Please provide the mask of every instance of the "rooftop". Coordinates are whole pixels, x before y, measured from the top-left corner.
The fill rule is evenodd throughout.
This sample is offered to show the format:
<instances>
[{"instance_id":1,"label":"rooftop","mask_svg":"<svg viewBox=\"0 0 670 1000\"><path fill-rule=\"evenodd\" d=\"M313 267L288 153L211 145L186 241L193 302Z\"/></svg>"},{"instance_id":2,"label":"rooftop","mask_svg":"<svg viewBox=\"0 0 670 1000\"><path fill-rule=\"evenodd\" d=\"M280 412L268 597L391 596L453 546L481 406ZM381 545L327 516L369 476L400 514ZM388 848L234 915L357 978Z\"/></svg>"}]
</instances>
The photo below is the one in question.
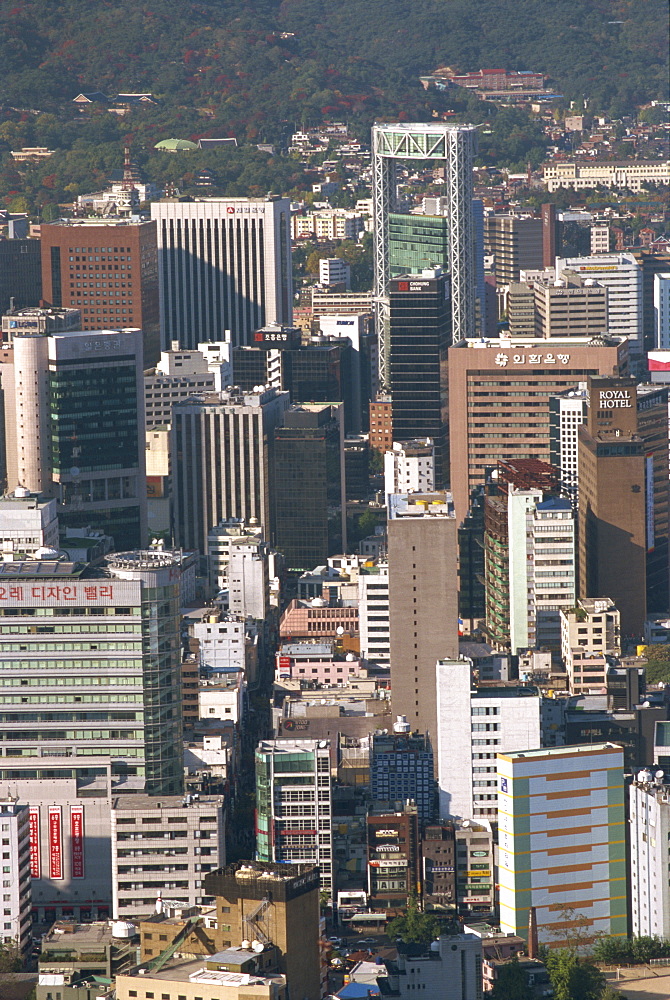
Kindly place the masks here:
<instances>
[{"instance_id":1,"label":"rooftop","mask_svg":"<svg viewBox=\"0 0 670 1000\"><path fill-rule=\"evenodd\" d=\"M118 978L141 978L145 983L151 980L181 982L186 983L190 982L233 987L264 986L273 983L284 983L284 977L280 976L266 977L247 974L214 970L210 970L203 966L202 960L185 961L173 959L165 964L160 970L150 970L142 974L137 970L132 976L128 973Z\"/></svg>"},{"instance_id":2,"label":"rooftop","mask_svg":"<svg viewBox=\"0 0 670 1000\"><path fill-rule=\"evenodd\" d=\"M526 759L531 760L556 757L566 757L593 756L607 752L623 753L622 747L618 744L605 742L572 746L563 746L514 752L498 752L497 757L511 762L520 761Z\"/></svg>"}]
</instances>

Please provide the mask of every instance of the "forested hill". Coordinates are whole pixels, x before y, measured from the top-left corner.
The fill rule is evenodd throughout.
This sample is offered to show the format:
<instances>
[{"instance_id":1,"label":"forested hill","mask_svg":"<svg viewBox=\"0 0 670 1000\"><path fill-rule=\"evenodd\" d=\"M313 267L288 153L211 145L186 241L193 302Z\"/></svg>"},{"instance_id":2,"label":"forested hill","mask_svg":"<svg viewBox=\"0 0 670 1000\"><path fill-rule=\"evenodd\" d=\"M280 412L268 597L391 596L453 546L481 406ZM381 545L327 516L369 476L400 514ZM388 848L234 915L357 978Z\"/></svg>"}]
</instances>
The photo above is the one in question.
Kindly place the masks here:
<instances>
[{"instance_id":1,"label":"forested hill","mask_svg":"<svg viewBox=\"0 0 670 1000\"><path fill-rule=\"evenodd\" d=\"M461 72L490 66L546 72L554 88L569 98L590 97L593 107L620 114L647 100L666 97L668 75L668 0L334 0L150 0L138 3L133 0L1 0L0 11L0 105L56 111L81 90L99 90L105 93L151 91L172 106L202 107L214 112L216 123L246 140L274 140L280 122L314 124L326 117L344 118L363 129L376 117L426 115L428 100L417 77L445 64Z\"/></svg>"}]
</instances>

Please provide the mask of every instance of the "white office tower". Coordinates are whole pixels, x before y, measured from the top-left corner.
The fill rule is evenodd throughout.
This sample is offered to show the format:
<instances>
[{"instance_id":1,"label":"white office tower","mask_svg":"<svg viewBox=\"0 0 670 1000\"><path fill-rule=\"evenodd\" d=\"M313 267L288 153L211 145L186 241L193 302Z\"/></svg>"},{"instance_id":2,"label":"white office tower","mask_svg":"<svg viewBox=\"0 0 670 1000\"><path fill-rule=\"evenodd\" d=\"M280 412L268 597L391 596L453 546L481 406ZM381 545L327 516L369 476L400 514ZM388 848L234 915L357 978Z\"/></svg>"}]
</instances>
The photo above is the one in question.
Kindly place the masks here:
<instances>
[{"instance_id":1,"label":"white office tower","mask_svg":"<svg viewBox=\"0 0 670 1000\"><path fill-rule=\"evenodd\" d=\"M579 427L584 421L586 416L587 398L586 383L580 383L574 388L549 398L550 464L559 469L561 486L568 493L574 509L578 508L578 441Z\"/></svg>"},{"instance_id":2,"label":"white office tower","mask_svg":"<svg viewBox=\"0 0 670 1000\"><path fill-rule=\"evenodd\" d=\"M437 766L439 797L439 815L443 818L475 819L481 821L495 819L498 801L497 786L496 753L511 750L531 749L542 745L544 736L559 731L552 728L560 717L560 706L541 696L538 688L506 686L475 688L472 678L472 661L464 658L439 660L436 667L437 720Z\"/></svg>"},{"instance_id":3,"label":"white office tower","mask_svg":"<svg viewBox=\"0 0 670 1000\"><path fill-rule=\"evenodd\" d=\"M345 291L350 290L350 266L342 259L336 257L334 258L322 258L319 262L319 284L323 286L328 286L341 283L345 285Z\"/></svg>"},{"instance_id":4,"label":"white office tower","mask_svg":"<svg viewBox=\"0 0 670 1000\"><path fill-rule=\"evenodd\" d=\"M21 803L15 798L6 795L0 799L0 838L2 845L2 896L3 918L0 942L10 947L15 945L22 956L26 955L32 940L30 830L29 809L27 803Z\"/></svg>"},{"instance_id":5,"label":"white office tower","mask_svg":"<svg viewBox=\"0 0 670 1000\"><path fill-rule=\"evenodd\" d=\"M360 649L361 656L365 658L369 666L390 668L389 585L388 564L380 562L375 565L360 567L358 579L359 623Z\"/></svg>"},{"instance_id":6,"label":"white office tower","mask_svg":"<svg viewBox=\"0 0 670 1000\"><path fill-rule=\"evenodd\" d=\"M670 787L663 769L641 770L629 787L630 860L632 932L633 936L656 936L666 939L670 938L670 857L667 850L670 840Z\"/></svg>"},{"instance_id":7,"label":"white office tower","mask_svg":"<svg viewBox=\"0 0 670 1000\"><path fill-rule=\"evenodd\" d=\"M629 338L630 364L633 372L643 370L644 343L643 338L643 282L642 269L632 254L617 253L613 254L600 254L589 257L556 258L556 278L560 279L565 270L573 271L585 279L591 278L607 288L608 334Z\"/></svg>"},{"instance_id":8,"label":"white office tower","mask_svg":"<svg viewBox=\"0 0 670 1000\"><path fill-rule=\"evenodd\" d=\"M406 442L393 442L392 450L384 454L384 480L385 496L420 492L431 493L435 488L435 460L434 443L430 437Z\"/></svg>"},{"instance_id":9,"label":"white office tower","mask_svg":"<svg viewBox=\"0 0 670 1000\"><path fill-rule=\"evenodd\" d=\"M201 342L225 340L227 330L234 346L250 344L252 332L270 323L292 325L292 286L289 200L269 195L265 198L207 198L190 201L165 200L151 204L152 219L157 222L160 310L163 348L176 341L184 348L194 348Z\"/></svg>"},{"instance_id":10,"label":"white office tower","mask_svg":"<svg viewBox=\"0 0 670 1000\"><path fill-rule=\"evenodd\" d=\"M670 349L670 272L654 274L654 295L655 347L658 350Z\"/></svg>"},{"instance_id":11,"label":"white office tower","mask_svg":"<svg viewBox=\"0 0 670 1000\"><path fill-rule=\"evenodd\" d=\"M384 976L380 976L381 984L381 995L399 1000L416 1000L417 995L428 1000L481 1000L483 988L482 981L482 939L474 933L444 935L430 944L423 954L417 954L418 948L399 947L397 960L389 965ZM385 966L379 966L380 974Z\"/></svg>"},{"instance_id":12,"label":"white office tower","mask_svg":"<svg viewBox=\"0 0 670 1000\"><path fill-rule=\"evenodd\" d=\"M199 344L197 350L181 350L175 341L168 350L163 351L155 368L144 372L146 431L171 423L173 403L187 399L190 395L211 391L220 391L232 383L231 344L223 342L208 344Z\"/></svg>"},{"instance_id":13,"label":"white office tower","mask_svg":"<svg viewBox=\"0 0 670 1000\"><path fill-rule=\"evenodd\" d=\"M289 393L271 389L248 393L231 389L224 392L195 396L174 405L171 432L171 456L174 535L176 544L186 549L197 549L203 557L207 552L208 534L213 527L228 519L239 518L249 524L256 523L263 531L266 538L270 536L270 477L274 428L281 425L289 405Z\"/></svg>"}]
</instances>

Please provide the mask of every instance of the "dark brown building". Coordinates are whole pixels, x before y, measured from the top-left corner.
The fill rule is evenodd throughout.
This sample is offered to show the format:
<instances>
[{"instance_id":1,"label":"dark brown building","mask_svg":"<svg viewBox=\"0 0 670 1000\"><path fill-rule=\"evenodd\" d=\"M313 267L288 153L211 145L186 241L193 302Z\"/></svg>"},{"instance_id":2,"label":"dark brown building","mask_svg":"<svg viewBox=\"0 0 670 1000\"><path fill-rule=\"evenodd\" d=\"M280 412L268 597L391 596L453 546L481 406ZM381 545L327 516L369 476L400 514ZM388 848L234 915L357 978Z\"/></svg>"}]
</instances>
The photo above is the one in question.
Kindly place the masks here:
<instances>
[{"instance_id":1,"label":"dark brown building","mask_svg":"<svg viewBox=\"0 0 670 1000\"><path fill-rule=\"evenodd\" d=\"M646 614L646 559L647 553L645 444L638 431L638 418L635 381L631 378L589 376L586 421L579 429L579 591L581 597L610 597L620 611L622 636L640 636Z\"/></svg>"},{"instance_id":2,"label":"dark brown building","mask_svg":"<svg viewBox=\"0 0 670 1000\"><path fill-rule=\"evenodd\" d=\"M82 317L82 329L89 330L129 327L140 328L143 332L145 367L155 363L160 356L157 245L155 221L134 222L128 219L69 219L41 225L42 298L48 305L80 308Z\"/></svg>"},{"instance_id":3,"label":"dark brown building","mask_svg":"<svg viewBox=\"0 0 670 1000\"><path fill-rule=\"evenodd\" d=\"M669 386L658 384L637 385L637 401L638 431L644 442L645 464L647 577L647 609L649 613L666 613L670 605L669 531L670 525L668 463L668 404Z\"/></svg>"},{"instance_id":4,"label":"dark brown building","mask_svg":"<svg viewBox=\"0 0 670 1000\"><path fill-rule=\"evenodd\" d=\"M368 889L370 905L373 910L406 908L410 895L418 895L420 884L420 849L418 815L417 806L407 803L402 811L369 813L367 820L368 864Z\"/></svg>"},{"instance_id":5,"label":"dark brown building","mask_svg":"<svg viewBox=\"0 0 670 1000\"><path fill-rule=\"evenodd\" d=\"M436 824L426 826L422 839L423 893L424 906L456 907L456 887L455 832L452 824Z\"/></svg>"}]
</instances>

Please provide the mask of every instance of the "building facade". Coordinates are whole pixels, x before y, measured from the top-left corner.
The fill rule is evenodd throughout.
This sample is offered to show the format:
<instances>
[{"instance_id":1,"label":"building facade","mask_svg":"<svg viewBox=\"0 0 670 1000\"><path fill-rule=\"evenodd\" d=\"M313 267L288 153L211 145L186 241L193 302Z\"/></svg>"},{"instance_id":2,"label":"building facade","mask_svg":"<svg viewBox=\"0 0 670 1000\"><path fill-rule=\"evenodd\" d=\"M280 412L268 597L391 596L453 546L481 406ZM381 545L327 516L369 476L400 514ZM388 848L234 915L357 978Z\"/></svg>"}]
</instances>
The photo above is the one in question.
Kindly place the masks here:
<instances>
[{"instance_id":1,"label":"building facade","mask_svg":"<svg viewBox=\"0 0 670 1000\"><path fill-rule=\"evenodd\" d=\"M645 936L667 939L670 934L670 886L667 847L670 837L670 797L666 774L662 768L655 768L653 778L651 769L638 772L629 786L630 852L631 933L636 937Z\"/></svg>"},{"instance_id":2,"label":"building facade","mask_svg":"<svg viewBox=\"0 0 670 1000\"><path fill-rule=\"evenodd\" d=\"M83 330L98 330L107 328L134 327L142 331L144 358L146 365L156 361L160 350L159 337L158 261L155 222L124 218L64 219L41 225L42 298L51 306L76 308L80 310Z\"/></svg>"},{"instance_id":3,"label":"building facade","mask_svg":"<svg viewBox=\"0 0 670 1000\"><path fill-rule=\"evenodd\" d=\"M588 342L581 338L553 342L519 339L464 342L449 349L449 400L450 418L449 437L452 490L457 519L460 523L467 512L472 489L485 482L485 470L501 460L528 458L550 461L549 418L549 398L586 380L588 373L612 374L626 371L627 353L625 341L596 339Z\"/></svg>"},{"instance_id":4,"label":"building facade","mask_svg":"<svg viewBox=\"0 0 670 1000\"><path fill-rule=\"evenodd\" d=\"M437 717L435 699L435 664L441 658L458 655L458 636L457 523L446 494L410 494L403 509L397 510L388 524L389 609L392 698L394 715L406 715L411 729L429 735L434 747L437 729Z\"/></svg>"},{"instance_id":5,"label":"building facade","mask_svg":"<svg viewBox=\"0 0 670 1000\"><path fill-rule=\"evenodd\" d=\"M374 802L405 802L409 800L416 804L420 824L427 822L435 816L434 754L429 741L424 734L401 731L408 726L400 719L392 733L373 733L370 766L371 797Z\"/></svg>"},{"instance_id":6,"label":"building facade","mask_svg":"<svg viewBox=\"0 0 670 1000\"><path fill-rule=\"evenodd\" d=\"M289 394L274 389L245 394L232 389L221 393L192 398L174 406L171 436L171 460L173 480L174 541L180 546L206 553L208 532L223 520L240 518L247 522L254 517L267 537L271 532L270 483L274 429L283 422L283 415L289 404Z\"/></svg>"},{"instance_id":7,"label":"building facade","mask_svg":"<svg viewBox=\"0 0 670 1000\"><path fill-rule=\"evenodd\" d=\"M161 326L164 349L176 340L183 349L195 348L199 342L230 340L235 345L250 343L253 332L268 323L290 324L292 319L292 294L289 202L281 197L261 198L207 198L186 202L168 199L152 203L151 210L157 236Z\"/></svg>"},{"instance_id":8,"label":"building facade","mask_svg":"<svg viewBox=\"0 0 670 1000\"><path fill-rule=\"evenodd\" d=\"M623 749L612 742L541 750L498 754L500 929L527 939L529 908L535 909L539 942L551 948L567 947L572 937L571 909L580 914L578 928L582 944L587 947L601 934L625 938L628 932L626 870L626 821L624 808Z\"/></svg>"},{"instance_id":9,"label":"building facade","mask_svg":"<svg viewBox=\"0 0 670 1000\"><path fill-rule=\"evenodd\" d=\"M7 796L0 799L0 838L2 842L2 892L3 914L1 939L11 952L13 945L22 957L27 956L32 938L31 898L31 847L30 834L31 822L29 807L15 798Z\"/></svg>"},{"instance_id":10,"label":"building facade","mask_svg":"<svg viewBox=\"0 0 670 1000\"><path fill-rule=\"evenodd\" d=\"M257 861L284 862L318 865L322 889L332 893L333 885L331 780L330 775L330 750L328 741L281 739L260 741L256 750Z\"/></svg>"}]
</instances>

